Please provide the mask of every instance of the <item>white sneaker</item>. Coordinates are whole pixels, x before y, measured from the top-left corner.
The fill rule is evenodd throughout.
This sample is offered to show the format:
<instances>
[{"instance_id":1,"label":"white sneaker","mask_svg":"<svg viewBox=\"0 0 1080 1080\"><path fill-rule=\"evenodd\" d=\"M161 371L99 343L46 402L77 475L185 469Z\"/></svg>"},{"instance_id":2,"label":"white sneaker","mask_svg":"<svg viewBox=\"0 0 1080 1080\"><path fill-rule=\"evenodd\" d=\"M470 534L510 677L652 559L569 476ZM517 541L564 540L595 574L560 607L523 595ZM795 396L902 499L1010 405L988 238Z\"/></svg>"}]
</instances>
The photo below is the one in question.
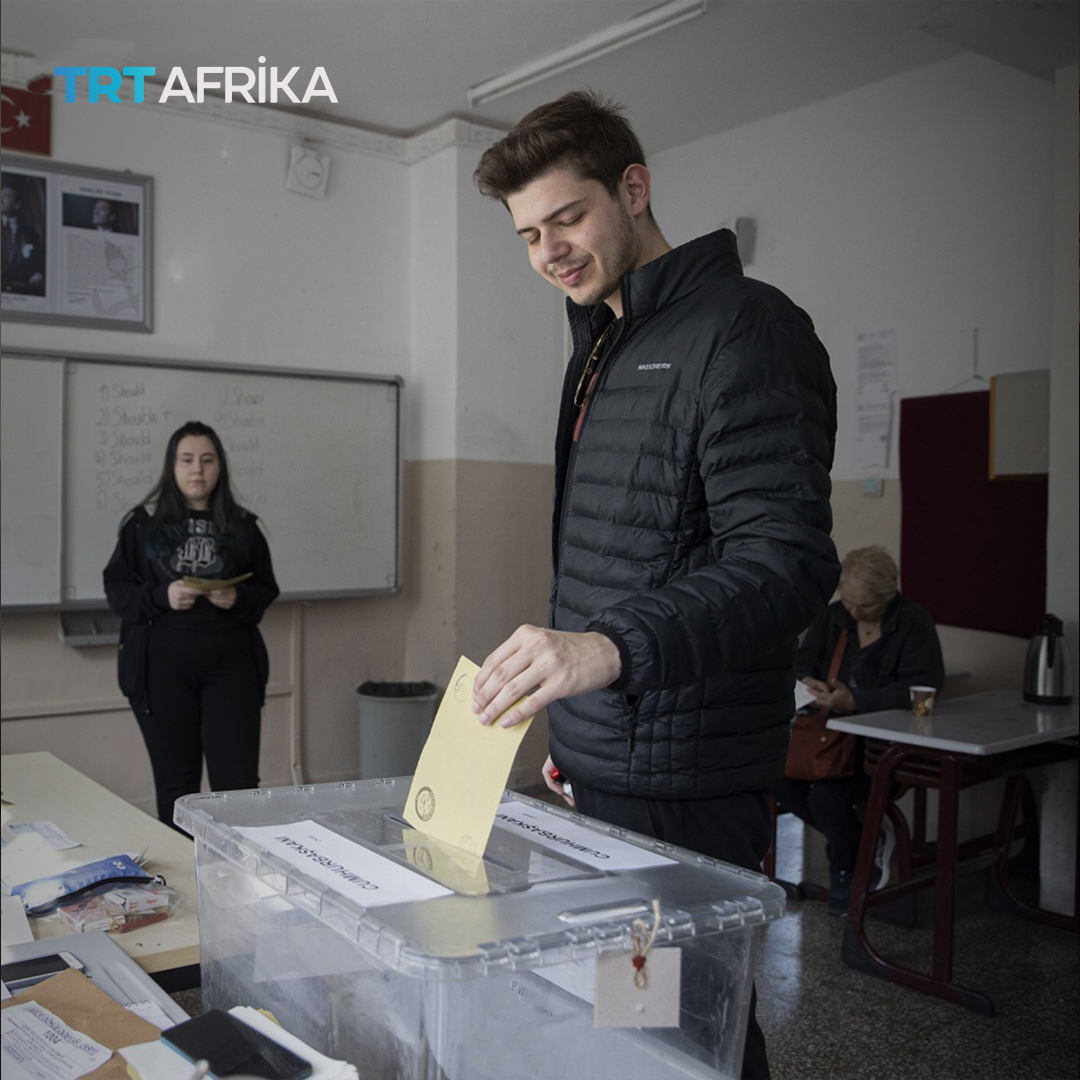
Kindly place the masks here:
<instances>
[{"instance_id":1,"label":"white sneaker","mask_svg":"<svg viewBox=\"0 0 1080 1080\"><path fill-rule=\"evenodd\" d=\"M872 889L879 889L887 886L891 872L891 859L895 846L896 836L891 822L886 816L883 820L874 860L874 872L873 876L876 880L872 884Z\"/></svg>"}]
</instances>

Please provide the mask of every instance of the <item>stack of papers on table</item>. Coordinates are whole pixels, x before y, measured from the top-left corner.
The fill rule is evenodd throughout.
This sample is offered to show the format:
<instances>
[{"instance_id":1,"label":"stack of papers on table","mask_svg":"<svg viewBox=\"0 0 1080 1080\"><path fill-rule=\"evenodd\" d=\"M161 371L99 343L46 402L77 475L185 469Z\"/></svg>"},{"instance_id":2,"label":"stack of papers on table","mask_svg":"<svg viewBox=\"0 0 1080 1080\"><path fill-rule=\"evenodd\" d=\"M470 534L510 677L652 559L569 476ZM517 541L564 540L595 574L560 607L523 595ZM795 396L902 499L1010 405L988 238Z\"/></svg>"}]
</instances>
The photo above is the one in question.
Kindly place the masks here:
<instances>
[{"instance_id":1,"label":"stack of papers on table","mask_svg":"<svg viewBox=\"0 0 1080 1080\"><path fill-rule=\"evenodd\" d=\"M4 1080L153 1080L192 1080L193 1064L161 1040L158 1028L115 1001L78 971L69 970L28 988L3 1003L0 1019L0 1056ZM301 1041L260 1011L240 1005L229 1011L237 1018L312 1063L312 1080L358 1080L357 1068L347 1063L330 1059Z\"/></svg>"},{"instance_id":2,"label":"stack of papers on table","mask_svg":"<svg viewBox=\"0 0 1080 1080\"><path fill-rule=\"evenodd\" d=\"M4 1080L72 1080L83 1076L90 1080L129 1080L126 1062L115 1051L134 1042L157 1039L159 1032L155 1026L122 1006L78 971L68 970L22 991L3 1003L0 1018L2 1037L0 1048Z\"/></svg>"},{"instance_id":3,"label":"stack of papers on table","mask_svg":"<svg viewBox=\"0 0 1080 1080\"><path fill-rule=\"evenodd\" d=\"M345 1062L332 1059L320 1053L284 1029L266 1014L248 1006L236 1006L228 1011L235 1017L312 1063L311 1080L358 1080L357 1068ZM136 1080L192 1080L192 1063L160 1039L121 1048L120 1052L128 1064L128 1074Z\"/></svg>"}]
</instances>

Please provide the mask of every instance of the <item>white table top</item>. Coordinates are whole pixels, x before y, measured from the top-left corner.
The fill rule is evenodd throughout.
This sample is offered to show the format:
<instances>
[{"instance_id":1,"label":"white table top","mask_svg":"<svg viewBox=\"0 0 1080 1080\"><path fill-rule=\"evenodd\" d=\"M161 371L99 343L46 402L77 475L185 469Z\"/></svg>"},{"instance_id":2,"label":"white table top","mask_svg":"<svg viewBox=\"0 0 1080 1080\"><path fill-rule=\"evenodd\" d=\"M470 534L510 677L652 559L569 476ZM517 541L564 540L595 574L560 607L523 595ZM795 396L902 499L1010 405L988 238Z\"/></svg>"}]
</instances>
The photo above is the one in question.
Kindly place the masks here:
<instances>
[{"instance_id":1,"label":"white table top","mask_svg":"<svg viewBox=\"0 0 1080 1080\"><path fill-rule=\"evenodd\" d=\"M186 908L162 922L122 934L109 935L145 972L156 973L199 963L199 950L194 842L141 811L48 752L2 755L2 793L7 805L3 806L3 824L50 819L81 846L56 853L58 870L124 852L135 853L147 852L145 868L152 874L159 874L188 901ZM36 939L69 934L70 930L54 917L30 919ZM6 875L9 858L18 858L19 853L9 848L4 853Z\"/></svg>"},{"instance_id":2,"label":"white table top","mask_svg":"<svg viewBox=\"0 0 1080 1080\"><path fill-rule=\"evenodd\" d=\"M1080 711L1075 697L1071 705L1050 706L1027 703L1018 692L990 691L968 696L935 700L931 717L916 717L908 710L899 709L829 718L827 728L905 744L977 755L991 755L1080 734Z\"/></svg>"}]
</instances>

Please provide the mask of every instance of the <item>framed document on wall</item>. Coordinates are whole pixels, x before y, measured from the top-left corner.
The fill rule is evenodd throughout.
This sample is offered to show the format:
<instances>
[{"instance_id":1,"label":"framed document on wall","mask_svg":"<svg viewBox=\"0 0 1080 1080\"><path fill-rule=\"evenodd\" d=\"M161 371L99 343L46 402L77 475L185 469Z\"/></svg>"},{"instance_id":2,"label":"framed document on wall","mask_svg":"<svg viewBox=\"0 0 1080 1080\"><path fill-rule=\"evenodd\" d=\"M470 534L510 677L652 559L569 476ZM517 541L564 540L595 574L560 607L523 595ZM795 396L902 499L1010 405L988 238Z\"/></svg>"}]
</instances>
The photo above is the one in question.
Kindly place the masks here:
<instances>
[{"instance_id":1,"label":"framed document on wall","mask_svg":"<svg viewBox=\"0 0 1080 1080\"><path fill-rule=\"evenodd\" d=\"M0 311L4 319L147 332L152 331L152 178L5 154L0 181L3 251L0 278Z\"/></svg>"}]
</instances>

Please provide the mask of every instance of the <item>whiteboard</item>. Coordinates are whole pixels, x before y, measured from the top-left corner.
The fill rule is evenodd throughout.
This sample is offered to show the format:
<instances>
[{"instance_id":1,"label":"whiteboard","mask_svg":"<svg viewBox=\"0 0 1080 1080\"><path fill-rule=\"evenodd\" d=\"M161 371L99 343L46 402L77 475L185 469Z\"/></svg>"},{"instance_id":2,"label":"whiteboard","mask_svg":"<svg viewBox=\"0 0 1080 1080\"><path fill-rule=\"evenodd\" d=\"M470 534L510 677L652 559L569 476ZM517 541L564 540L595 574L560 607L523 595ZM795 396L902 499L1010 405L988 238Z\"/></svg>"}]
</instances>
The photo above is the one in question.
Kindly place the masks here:
<instances>
[{"instance_id":1,"label":"whiteboard","mask_svg":"<svg viewBox=\"0 0 1080 1080\"><path fill-rule=\"evenodd\" d=\"M0 363L2 418L0 429L0 461L3 473L0 488L0 530L2 534L2 592L4 605L58 604L61 598L60 567L60 491L61 433L60 414L63 368L61 361L35 361L4 357Z\"/></svg>"},{"instance_id":2,"label":"whiteboard","mask_svg":"<svg viewBox=\"0 0 1080 1080\"><path fill-rule=\"evenodd\" d=\"M199 420L215 428L224 445L236 499L262 519L283 597L296 599L394 593L400 589L400 379L239 367L184 366L150 361L120 362L94 357L4 357L2 361L4 553L2 595L4 607L78 607L104 604L102 571L114 547L120 520L148 494L160 475L170 434L188 420Z\"/></svg>"}]
</instances>

